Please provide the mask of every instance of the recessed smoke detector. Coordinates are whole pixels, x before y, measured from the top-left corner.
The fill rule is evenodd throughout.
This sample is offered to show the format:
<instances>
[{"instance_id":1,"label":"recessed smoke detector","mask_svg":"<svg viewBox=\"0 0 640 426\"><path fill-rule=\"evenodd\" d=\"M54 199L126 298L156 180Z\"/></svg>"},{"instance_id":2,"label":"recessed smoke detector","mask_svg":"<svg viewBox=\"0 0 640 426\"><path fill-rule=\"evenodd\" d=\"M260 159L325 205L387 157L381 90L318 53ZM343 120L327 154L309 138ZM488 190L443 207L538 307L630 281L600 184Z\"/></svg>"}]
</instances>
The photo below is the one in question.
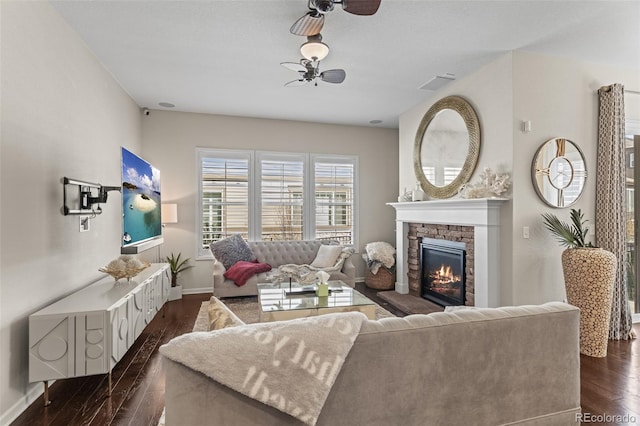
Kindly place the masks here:
<instances>
[{"instance_id":1,"label":"recessed smoke detector","mask_svg":"<svg viewBox=\"0 0 640 426\"><path fill-rule=\"evenodd\" d=\"M432 78L419 88L421 90L435 91L438 90L455 79L455 74L447 73L443 75L436 76Z\"/></svg>"},{"instance_id":2,"label":"recessed smoke detector","mask_svg":"<svg viewBox=\"0 0 640 426\"><path fill-rule=\"evenodd\" d=\"M382 122L382 120L376 119L372 120L370 120L369 123L372 124L381 124Z\"/></svg>"},{"instance_id":3,"label":"recessed smoke detector","mask_svg":"<svg viewBox=\"0 0 640 426\"><path fill-rule=\"evenodd\" d=\"M175 106L174 104L167 102L159 102L158 105L162 107L169 108L174 108Z\"/></svg>"}]
</instances>

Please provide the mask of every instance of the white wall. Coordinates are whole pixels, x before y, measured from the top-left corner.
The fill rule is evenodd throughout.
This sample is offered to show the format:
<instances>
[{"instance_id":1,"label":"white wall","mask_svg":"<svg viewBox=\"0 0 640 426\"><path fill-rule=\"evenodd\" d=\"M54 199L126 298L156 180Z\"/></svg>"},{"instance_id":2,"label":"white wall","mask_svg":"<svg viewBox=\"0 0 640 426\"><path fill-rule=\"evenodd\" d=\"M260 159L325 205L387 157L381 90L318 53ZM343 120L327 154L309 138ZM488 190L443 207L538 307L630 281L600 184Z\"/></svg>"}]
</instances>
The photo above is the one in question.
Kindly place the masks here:
<instances>
[{"instance_id":1,"label":"white wall","mask_svg":"<svg viewBox=\"0 0 640 426\"><path fill-rule=\"evenodd\" d=\"M103 276L97 268L119 255L121 222L120 194L112 192L102 215L91 221L91 232L79 233L79 217L62 215L62 177L66 176L107 185L120 185L120 145L140 151L140 116L138 108L52 7L46 2L2 2L0 6L1 24L1 79L2 113L1 124L0 311L0 424L5 424L22 411L42 390L42 384L28 384L28 315L59 298Z\"/></svg>"},{"instance_id":2,"label":"white wall","mask_svg":"<svg viewBox=\"0 0 640 426\"><path fill-rule=\"evenodd\" d=\"M414 138L420 119L435 101L449 95L459 95L468 99L479 114L482 137L482 145L479 165L471 181L475 180L483 167L488 166L510 172L512 177L511 201L502 208L501 251L502 304L535 304L565 298L560 256L562 249L542 226L541 213L552 212L568 220L569 209L560 210L547 207L537 196L531 182L531 163L536 150L545 141L554 137L565 137L577 143L585 154L589 176L584 194L573 207L581 208L592 225L594 221L598 101L597 90L604 85L622 83L627 90L640 91L640 73L636 70L626 70L595 64L579 62L520 51L507 54L470 75L447 86L430 101L418 105L400 116L400 189L413 187L415 179L411 165ZM640 95L627 95L626 114L628 119L640 120ZM531 120L533 131L524 134L521 130L521 120ZM522 239L523 226L530 227L530 239Z\"/></svg>"},{"instance_id":3,"label":"white wall","mask_svg":"<svg viewBox=\"0 0 640 426\"><path fill-rule=\"evenodd\" d=\"M210 291L212 287L212 261L193 261L195 257L196 202L197 188L196 147L345 154L358 156L360 193L358 226L360 250L367 243L373 241L395 242L395 218L393 208L384 204L397 199L398 175L398 134L396 130L375 128L260 119L154 110L147 116L143 117L142 132L144 157L161 170L163 202L174 202L178 204L179 223L166 226L164 231L165 243L162 249L162 257L171 252L181 252L183 256L190 257L195 267L181 274L180 279L186 293L201 289ZM357 268L357 277L365 276L361 256L357 253L353 258Z\"/></svg>"},{"instance_id":4,"label":"white wall","mask_svg":"<svg viewBox=\"0 0 640 426\"><path fill-rule=\"evenodd\" d=\"M531 163L536 151L542 143L554 137L564 137L573 141L582 149L586 159L588 175L584 193L572 208L578 208L582 210L591 228L595 232L595 196L598 108L598 88L615 83L621 83L629 90L640 91L640 72L590 63L585 63L519 51L513 53L513 85L514 99L513 122L513 163L520 166L514 169L513 238L513 302L517 304L545 302L551 300L561 300L566 298L560 260L562 249L542 224L541 214L548 212L556 214L564 220L569 219L569 209L554 209L547 206L538 197L531 182ZM627 118L640 119L637 100L627 99ZM531 120L533 130L529 133L520 132L520 120ZM530 226L530 239L526 240L521 237L523 226Z\"/></svg>"}]
</instances>

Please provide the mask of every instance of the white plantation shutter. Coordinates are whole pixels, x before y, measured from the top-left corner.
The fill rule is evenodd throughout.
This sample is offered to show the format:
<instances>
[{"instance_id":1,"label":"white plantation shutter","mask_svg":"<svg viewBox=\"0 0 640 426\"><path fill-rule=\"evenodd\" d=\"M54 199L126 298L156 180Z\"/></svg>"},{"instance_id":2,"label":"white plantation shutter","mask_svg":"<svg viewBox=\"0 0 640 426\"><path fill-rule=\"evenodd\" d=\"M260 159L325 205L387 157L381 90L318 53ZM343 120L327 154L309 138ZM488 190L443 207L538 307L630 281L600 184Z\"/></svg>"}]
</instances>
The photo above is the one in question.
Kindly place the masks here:
<instances>
[{"instance_id":1,"label":"white plantation shutter","mask_svg":"<svg viewBox=\"0 0 640 426\"><path fill-rule=\"evenodd\" d=\"M201 239L201 249L207 251L210 243L237 233L248 239L249 225L249 182L250 156L246 154L237 155L222 152L210 157L203 154L200 159L200 171Z\"/></svg>"},{"instance_id":2,"label":"white plantation shutter","mask_svg":"<svg viewBox=\"0 0 640 426\"><path fill-rule=\"evenodd\" d=\"M337 240L344 244L354 244L354 221L355 199L356 165L354 159L346 159L316 158L314 162L315 224L315 238L323 240Z\"/></svg>"},{"instance_id":3,"label":"white plantation shutter","mask_svg":"<svg viewBox=\"0 0 640 426\"><path fill-rule=\"evenodd\" d=\"M309 239L336 240L344 244L357 245L357 157L340 155L232 150L198 148L196 152L199 188L197 197L198 231L197 249L198 259L210 258L209 244L237 233L241 234L246 240L296 240Z\"/></svg>"},{"instance_id":4,"label":"white plantation shutter","mask_svg":"<svg viewBox=\"0 0 640 426\"><path fill-rule=\"evenodd\" d=\"M271 240L303 240L303 211L304 203L303 198L305 161L304 156L287 156L282 158L272 155L259 156L260 173L261 225L261 239L266 241Z\"/></svg>"}]
</instances>

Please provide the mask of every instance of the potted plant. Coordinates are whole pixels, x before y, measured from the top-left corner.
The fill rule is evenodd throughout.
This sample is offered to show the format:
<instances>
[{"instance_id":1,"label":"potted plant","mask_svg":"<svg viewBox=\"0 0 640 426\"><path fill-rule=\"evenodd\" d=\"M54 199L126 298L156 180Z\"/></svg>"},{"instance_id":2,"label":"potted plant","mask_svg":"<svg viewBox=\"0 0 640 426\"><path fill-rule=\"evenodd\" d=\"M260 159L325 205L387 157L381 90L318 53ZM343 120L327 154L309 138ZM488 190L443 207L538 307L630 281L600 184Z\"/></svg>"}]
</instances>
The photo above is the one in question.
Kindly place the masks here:
<instances>
[{"instance_id":1,"label":"potted plant","mask_svg":"<svg viewBox=\"0 0 640 426\"><path fill-rule=\"evenodd\" d=\"M176 300L182 298L182 286L178 284L177 279L178 275L182 272L193 267L192 265L188 265L190 258L187 258L181 261L181 252L176 256L172 253L165 259L169 266L171 273L171 288L169 296L170 301Z\"/></svg>"},{"instance_id":2,"label":"potted plant","mask_svg":"<svg viewBox=\"0 0 640 426\"><path fill-rule=\"evenodd\" d=\"M588 229L581 210L571 209L570 213L571 223L565 223L552 214L543 214L544 226L557 238L561 245L568 248L562 252L562 262L565 285L568 303L580 308L580 352L586 355L596 357L605 357L607 353L608 334L611 312L613 288L617 265L616 257L613 253L594 246L587 241Z\"/></svg>"}]
</instances>

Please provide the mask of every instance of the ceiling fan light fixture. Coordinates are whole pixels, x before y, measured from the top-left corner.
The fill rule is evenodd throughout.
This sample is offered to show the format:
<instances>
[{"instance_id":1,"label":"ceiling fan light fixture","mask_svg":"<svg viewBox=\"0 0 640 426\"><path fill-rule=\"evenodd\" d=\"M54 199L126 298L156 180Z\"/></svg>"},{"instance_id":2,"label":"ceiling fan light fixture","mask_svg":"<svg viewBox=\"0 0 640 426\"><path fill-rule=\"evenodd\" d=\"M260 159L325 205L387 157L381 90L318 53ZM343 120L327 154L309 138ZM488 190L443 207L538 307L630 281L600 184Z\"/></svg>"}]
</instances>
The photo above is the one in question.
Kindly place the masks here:
<instances>
[{"instance_id":1,"label":"ceiling fan light fixture","mask_svg":"<svg viewBox=\"0 0 640 426\"><path fill-rule=\"evenodd\" d=\"M307 41L300 47L300 51L303 57L309 60L316 61L321 61L328 55L329 51L329 46L322 42L322 37L318 34L319 35L309 36Z\"/></svg>"}]
</instances>

